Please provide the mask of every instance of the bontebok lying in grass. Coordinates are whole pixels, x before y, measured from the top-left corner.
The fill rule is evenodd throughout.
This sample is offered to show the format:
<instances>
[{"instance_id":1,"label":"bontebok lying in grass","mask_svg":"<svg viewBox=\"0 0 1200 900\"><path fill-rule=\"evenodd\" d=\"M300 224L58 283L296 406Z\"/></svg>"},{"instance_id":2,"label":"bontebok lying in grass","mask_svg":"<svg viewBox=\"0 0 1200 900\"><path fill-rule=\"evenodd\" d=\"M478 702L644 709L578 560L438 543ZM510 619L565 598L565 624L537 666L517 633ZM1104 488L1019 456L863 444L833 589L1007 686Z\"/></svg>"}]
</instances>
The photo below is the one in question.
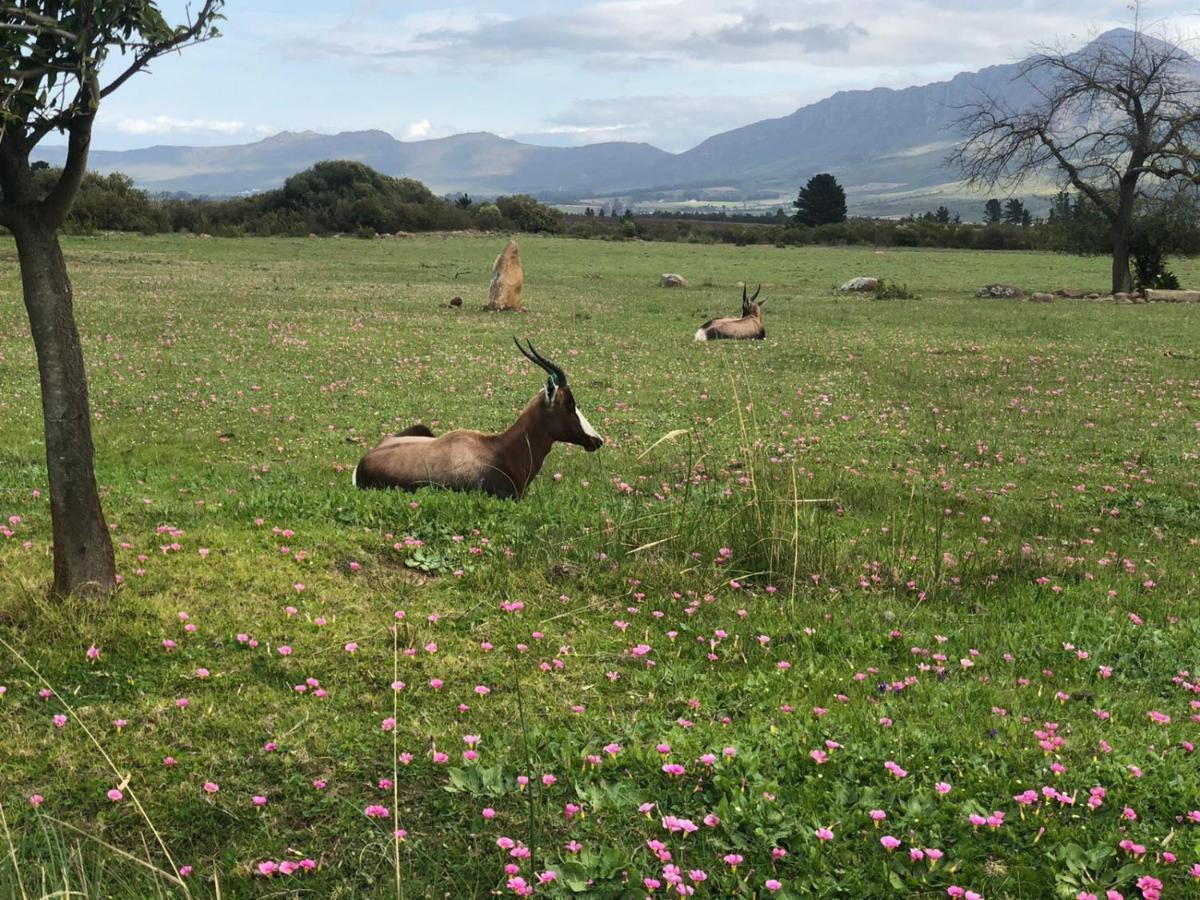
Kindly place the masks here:
<instances>
[{"instance_id":1,"label":"bontebok lying in grass","mask_svg":"<svg viewBox=\"0 0 1200 900\"><path fill-rule=\"evenodd\" d=\"M710 320L702 325L695 334L695 341L705 341L721 339L764 339L765 335L760 309L768 301L756 302L761 290L761 284L752 297L747 297L747 287L743 285L742 318L729 317Z\"/></svg>"},{"instance_id":2,"label":"bontebok lying in grass","mask_svg":"<svg viewBox=\"0 0 1200 900\"><path fill-rule=\"evenodd\" d=\"M401 488L409 491L428 484L463 491L480 490L499 497L519 499L540 469L554 442L559 441L578 445L591 452L601 448L603 441L578 409L563 369L541 355L529 342L527 350L514 338L521 353L548 373L547 385L532 399L511 427L499 434L489 435L469 430L455 430L436 438L426 426L418 425L386 437L360 460L353 473L353 484L362 488Z\"/></svg>"}]
</instances>

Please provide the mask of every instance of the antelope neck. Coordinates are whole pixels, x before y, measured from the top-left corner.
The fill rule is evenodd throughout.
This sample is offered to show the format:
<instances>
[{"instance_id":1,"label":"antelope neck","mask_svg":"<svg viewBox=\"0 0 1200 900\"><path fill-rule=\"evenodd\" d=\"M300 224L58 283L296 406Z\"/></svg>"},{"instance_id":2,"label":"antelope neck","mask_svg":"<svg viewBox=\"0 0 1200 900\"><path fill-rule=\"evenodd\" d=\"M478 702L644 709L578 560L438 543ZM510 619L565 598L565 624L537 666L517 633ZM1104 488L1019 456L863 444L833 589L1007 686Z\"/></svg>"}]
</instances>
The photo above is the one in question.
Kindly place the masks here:
<instances>
[{"instance_id":1,"label":"antelope neck","mask_svg":"<svg viewBox=\"0 0 1200 900\"><path fill-rule=\"evenodd\" d=\"M541 420L544 415L542 395L540 393L522 412L512 426L496 437L500 464L521 492L537 474L552 447L553 441Z\"/></svg>"}]
</instances>

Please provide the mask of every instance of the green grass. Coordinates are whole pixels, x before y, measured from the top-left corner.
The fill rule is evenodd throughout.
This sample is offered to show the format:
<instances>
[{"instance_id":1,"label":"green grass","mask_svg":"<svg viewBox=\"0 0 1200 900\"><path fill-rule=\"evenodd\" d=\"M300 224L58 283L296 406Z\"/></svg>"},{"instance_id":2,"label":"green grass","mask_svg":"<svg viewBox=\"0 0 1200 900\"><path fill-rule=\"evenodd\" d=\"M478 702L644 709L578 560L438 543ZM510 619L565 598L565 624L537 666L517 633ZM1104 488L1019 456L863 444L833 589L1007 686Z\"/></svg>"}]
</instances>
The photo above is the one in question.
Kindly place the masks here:
<instances>
[{"instance_id":1,"label":"green grass","mask_svg":"<svg viewBox=\"0 0 1200 900\"><path fill-rule=\"evenodd\" d=\"M1020 253L706 246L521 238L529 314L482 313L497 238L217 240L101 236L66 241L91 383L98 473L125 583L111 602L47 602L51 560L38 387L11 244L0 245L0 525L0 732L0 899L72 891L91 897L466 897L508 892L505 863L559 876L538 895L637 896L664 868L646 841L661 840L683 870L704 870L697 896L766 895L768 878L783 884L777 896L944 897L952 884L992 897L1067 897L1114 888L1134 897L1139 876L1161 878L1169 898L1200 890L1187 869L1200 860L1200 766L1183 742L1200 743L1192 680L1200 677L1200 306L974 300L976 286L1006 280L1033 289L1105 287L1107 260ZM608 442L596 455L560 446L520 504L426 490L415 495L351 490L349 469L380 434L420 421L442 430L505 428L542 382L511 344L518 333L566 368L579 405ZM741 280L766 283L765 342L693 344L701 321L737 312ZM831 287L861 273L906 286L917 298L886 301L836 295ZM308 859L315 870L261 877L259 863ZM663 829L663 816L689 818L700 830L685 838ZM1050 721L1066 742L1046 753L1034 733ZM655 286L663 271L684 273L692 287L675 292ZM943 849L938 865L909 860L909 847ZM1005 811L1004 825L972 827L968 815ZM533 858L509 858L497 838L519 841ZM1174 266L1186 285L1200 282L1196 260ZM477 761L463 760L464 735L480 735ZM1040 801L1025 809L1012 798L1031 788ZM1098 810L1086 806L1094 786L1108 791ZM904 843L890 855L877 840L887 833ZM1045 784L1075 801L1040 800Z\"/></svg>"}]
</instances>

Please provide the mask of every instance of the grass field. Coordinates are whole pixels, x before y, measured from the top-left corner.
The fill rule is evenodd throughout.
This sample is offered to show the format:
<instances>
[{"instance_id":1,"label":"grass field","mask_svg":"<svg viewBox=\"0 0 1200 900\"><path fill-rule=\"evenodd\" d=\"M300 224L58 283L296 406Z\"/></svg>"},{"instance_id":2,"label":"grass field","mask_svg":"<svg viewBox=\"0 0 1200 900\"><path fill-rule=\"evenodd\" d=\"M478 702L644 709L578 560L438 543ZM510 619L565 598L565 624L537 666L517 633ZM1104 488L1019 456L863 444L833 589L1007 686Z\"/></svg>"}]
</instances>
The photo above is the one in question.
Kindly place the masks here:
<instances>
[{"instance_id":1,"label":"grass field","mask_svg":"<svg viewBox=\"0 0 1200 900\"><path fill-rule=\"evenodd\" d=\"M45 601L51 563L38 385L11 242L0 250L0 897L274 897L677 896L1077 898L1200 897L1200 428L1200 306L976 301L973 289L990 281L1103 290L1108 261L1036 254L599 243L522 237L528 314L481 312L498 238L424 237L395 241L142 238L71 238L66 244L91 380L98 472L124 583L114 600L92 604ZM517 333L566 368L578 403L608 443L595 455L560 446L520 504L469 495L353 491L349 469L380 434L411 424L502 430L544 381L511 344ZM741 281L764 282L766 341L696 345L691 336L703 319L737 312ZM835 295L832 286L860 273L905 283L918 298L891 302ZM656 287L663 271L682 272L692 284L678 293ZM1178 262L1184 284L1200 284L1200 264Z\"/></svg>"}]
</instances>

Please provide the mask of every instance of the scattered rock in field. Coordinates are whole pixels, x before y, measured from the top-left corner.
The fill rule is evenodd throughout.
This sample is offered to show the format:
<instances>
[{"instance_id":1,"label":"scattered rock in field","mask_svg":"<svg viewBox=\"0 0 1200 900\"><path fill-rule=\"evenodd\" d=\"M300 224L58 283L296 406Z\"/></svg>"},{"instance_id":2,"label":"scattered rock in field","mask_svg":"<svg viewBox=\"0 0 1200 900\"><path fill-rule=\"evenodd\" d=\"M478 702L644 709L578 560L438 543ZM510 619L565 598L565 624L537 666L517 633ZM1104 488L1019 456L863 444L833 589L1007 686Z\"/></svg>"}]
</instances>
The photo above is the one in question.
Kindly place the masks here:
<instances>
[{"instance_id":1,"label":"scattered rock in field","mask_svg":"<svg viewBox=\"0 0 1200 900\"><path fill-rule=\"evenodd\" d=\"M1195 303L1200 301L1200 290L1182 290L1150 289L1146 291L1147 301L1155 302Z\"/></svg>"},{"instance_id":2,"label":"scattered rock in field","mask_svg":"<svg viewBox=\"0 0 1200 900\"><path fill-rule=\"evenodd\" d=\"M498 255L494 264L493 271L486 308L490 310L508 310L519 311L524 309L522 303L523 273L517 243L510 239L504 250Z\"/></svg>"},{"instance_id":3,"label":"scattered rock in field","mask_svg":"<svg viewBox=\"0 0 1200 900\"><path fill-rule=\"evenodd\" d=\"M1084 291L1076 289L1059 289L1053 292L1056 296L1071 299L1082 299L1085 295Z\"/></svg>"},{"instance_id":4,"label":"scattered rock in field","mask_svg":"<svg viewBox=\"0 0 1200 900\"><path fill-rule=\"evenodd\" d=\"M1131 295L1127 292L1117 292L1113 294L1113 299L1118 303L1131 303Z\"/></svg>"},{"instance_id":5,"label":"scattered rock in field","mask_svg":"<svg viewBox=\"0 0 1200 900\"><path fill-rule=\"evenodd\" d=\"M1057 299L1056 294L1043 292L1035 292L1030 297L1030 302L1039 303L1052 303Z\"/></svg>"},{"instance_id":6,"label":"scattered rock in field","mask_svg":"<svg viewBox=\"0 0 1200 900\"><path fill-rule=\"evenodd\" d=\"M393 237L398 238L408 238L412 237L412 233L405 231L398 231L393 234Z\"/></svg>"},{"instance_id":7,"label":"scattered rock in field","mask_svg":"<svg viewBox=\"0 0 1200 900\"><path fill-rule=\"evenodd\" d=\"M875 291L879 285L879 279L875 277L860 276L851 279L840 286L837 290L843 292L866 292Z\"/></svg>"},{"instance_id":8,"label":"scattered rock in field","mask_svg":"<svg viewBox=\"0 0 1200 900\"><path fill-rule=\"evenodd\" d=\"M1086 295L1086 299L1093 300L1099 299L1102 296L1098 293L1094 292L1091 292Z\"/></svg>"},{"instance_id":9,"label":"scattered rock in field","mask_svg":"<svg viewBox=\"0 0 1200 900\"><path fill-rule=\"evenodd\" d=\"M461 308L463 305L463 300L461 296L454 296L449 302L449 307L456 308Z\"/></svg>"},{"instance_id":10,"label":"scattered rock in field","mask_svg":"<svg viewBox=\"0 0 1200 900\"><path fill-rule=\"evenodd\" d=\"M674 273L665 273L660 276L660 287L687 287L687 280L681 275Z\"/></svg>"},{"instance_id":11,"label":"scattered rock in field","mask_svg":"<svg viewBox=\"0 0 1200 900\"><path fill-rule=\"evenodd\" d=\"M1139 294L1136 294L1132 296L1132 303L1140 305L1148 303L1147 298Z\"/></svg>"},{"instance_id":12,"label":"scattered rock in field","mask_svg":"<svg viewBox=\"0 0 1200 900\"><path fill-rule=\"evenodd\" d=\"M554 564L550 567L550 571L553 576L557 578L568 579L573 579L581 577L584 572L583 567L574 563L567 561L563 561Z\"/></svg>"},{"instance_id":13,"label":"scattered rock in field","mask_svg":"<svg viewBox=\"0 0 1200 900\"><path fill-rule=\"evenodd\" d=\"M308 235L308 238L313 239L317 239L319 236L315 233L310 232Z\"/></svg>"},{"instance_id":14,"label":"scattered rock in field","mask_svg":"<svg viewBox=\"0 0 1200 900\"><path fill-rule=\"evenodd\" d=\"M1025 292L1020 288L1012 284L996 283L979 288L974 295L979 298L1012 298L1021 299L1025 297Z\"/></svg>"}]
</instances>

